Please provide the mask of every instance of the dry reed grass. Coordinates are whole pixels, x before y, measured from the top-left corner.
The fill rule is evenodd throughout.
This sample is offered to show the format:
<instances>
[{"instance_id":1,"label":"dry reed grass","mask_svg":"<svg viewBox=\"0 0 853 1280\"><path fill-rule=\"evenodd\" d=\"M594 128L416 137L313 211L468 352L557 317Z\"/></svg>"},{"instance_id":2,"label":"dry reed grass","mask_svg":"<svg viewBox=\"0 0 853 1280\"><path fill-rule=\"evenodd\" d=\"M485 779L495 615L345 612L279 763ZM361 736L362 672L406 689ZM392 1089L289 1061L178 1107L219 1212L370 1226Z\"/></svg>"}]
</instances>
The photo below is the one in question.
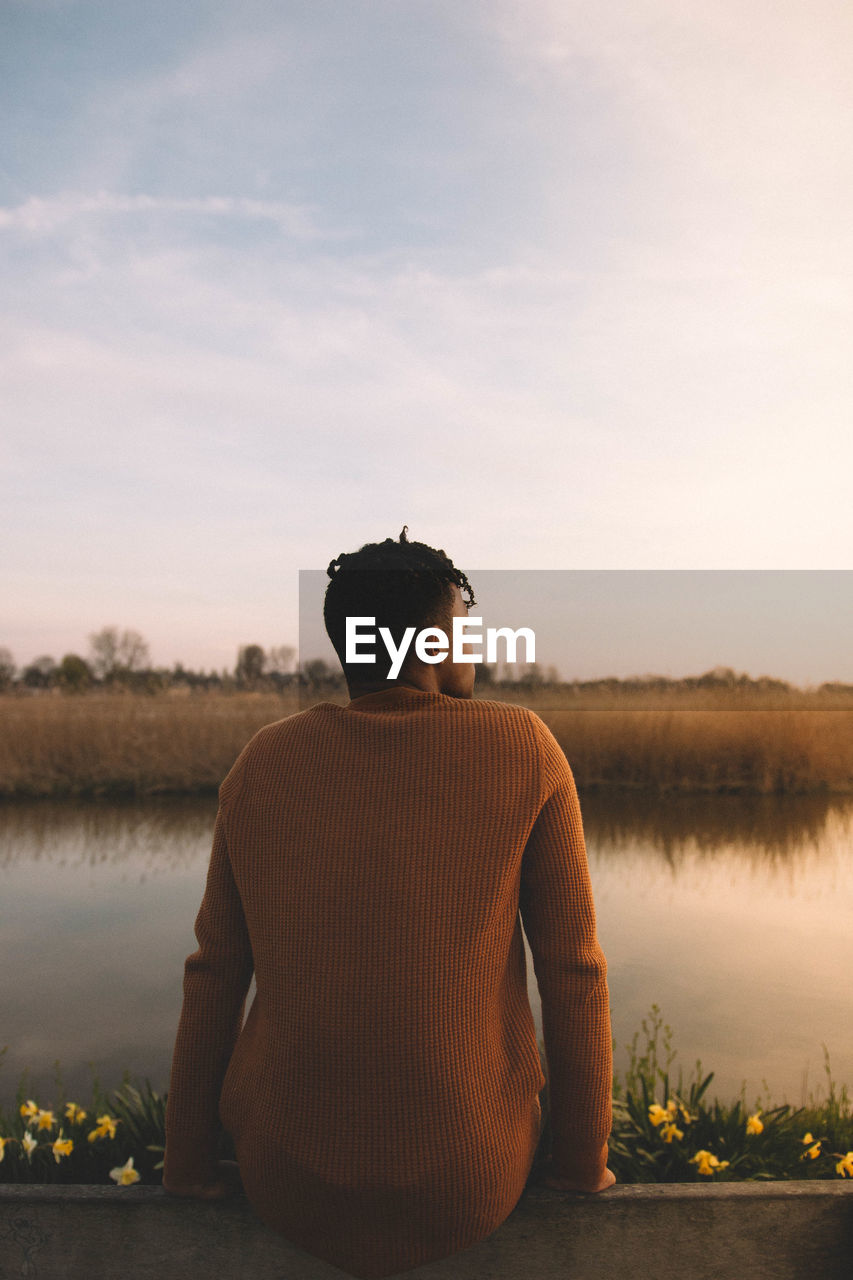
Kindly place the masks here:
<instances>
[{"instance_id":1,"label":"dry reed grass","mask_svg":"<svg viewBox=\"0 0 853 1280\"><path fill-rule=\"evenodd\" d=\"M273 693L236 693L187 697L119 695L0 697L0 796L95 795L214 791L249 738L258 728L299 710L296 700ZM788 708L722 709L621 706L611 701L599 708L563 709L552 702L538 710L563 747L581 789L612 787L654 790L779 792L853 792L853 709Z\"/></svg>"},{"instance_id":2,"label":"dry reed grass","mask_svg":"<svg viewBox=\"0 0 853 1280\"><path fill-rule=\"evenodd\" d=\"M215 791L246 742L259 728L295 711L297 706L275 694L243 693L226 696L171 697L130 695L54 696L0 699L0 796L88 795Z\"/></svg>"},{"instance_id":3,"label":"dry reed grass","mask_svg":"<svg viewBox=\"0 0 853 1280\"><path fill-rule=\"evenodd\" d=\"M580 790L612 786L663 791L744 791L758 793L853 792L853 710L790 709L720 710L687 709L683 710L592 710L540 712L567 755Z\"/></svg>"}]
</instances>

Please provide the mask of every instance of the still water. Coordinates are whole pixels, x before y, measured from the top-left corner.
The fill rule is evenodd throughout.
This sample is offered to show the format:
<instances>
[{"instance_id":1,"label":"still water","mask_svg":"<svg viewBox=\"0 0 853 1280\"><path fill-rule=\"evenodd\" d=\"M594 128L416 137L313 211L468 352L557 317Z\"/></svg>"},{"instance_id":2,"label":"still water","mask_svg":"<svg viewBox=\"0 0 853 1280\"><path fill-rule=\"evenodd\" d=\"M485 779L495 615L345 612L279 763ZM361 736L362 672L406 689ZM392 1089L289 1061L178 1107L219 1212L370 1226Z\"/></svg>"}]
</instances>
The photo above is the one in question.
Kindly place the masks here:
<instances>
[{"instance_id":1,"label":"still water","mask_svg":"<svg viewBox=\"0 0 853 1280\"><path fill-rule=\"evenodd\" d=\"M581 798L601 941L608 959L617 1069L625 1064L625 1046L655 1001L673 1030L679 1061L689 1071L697 1059L716 1076L711 1092L734 1097L745 1082L750 1103L767 1087L773 1100L799 1103L825 1086L823 1043L828 1047L835 1079L853 1085L853 1032L849 972L853 918L853 802L810 797L645 797L593 794ZM0 1047L8 1045L0 1070L0 1101L10 1103L23 1070L30 1068L29 1093L53 1096L54 1062L59 1061L69 1094L88 1091L94 1069L106 1088L118 1083L124 1068L165 1088L180 1004L183 960L195 947L193 922L202 895L216 806L215 798L134 803L41 803L0 806ZM531 998L538 1025L539 1007L531 965Z\"/></svg>"}]
</instances>

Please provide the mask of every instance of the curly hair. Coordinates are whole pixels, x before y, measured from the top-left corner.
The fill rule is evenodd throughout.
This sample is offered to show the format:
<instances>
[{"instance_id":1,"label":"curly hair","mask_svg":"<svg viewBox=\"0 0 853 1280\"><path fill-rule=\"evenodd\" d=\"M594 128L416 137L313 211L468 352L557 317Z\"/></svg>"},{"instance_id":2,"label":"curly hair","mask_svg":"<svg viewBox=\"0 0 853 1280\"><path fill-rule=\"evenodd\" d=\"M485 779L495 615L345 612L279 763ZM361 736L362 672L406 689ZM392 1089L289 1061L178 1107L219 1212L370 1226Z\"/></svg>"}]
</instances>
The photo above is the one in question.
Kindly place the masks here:
<instances>
[{"instance_id":1,"label":"curly hair","mask_svg":"<svg viewBox=\"0 0 853 1280\"><path fill-rule=\"evenodd\" d=\"M413 626L419 631L429 625L449 624L452 607L452 586L457 586L466 594L465 603L469 609L477 604L467 576L456 567L443 550L407 540L407 524L397 540L388 538L381 542L364 544L357 552L341 554L329 563L327 571L329 578L324 601L324 621L327 632L344 669L348 681L365 680L365 666L348 666L345 660L345 629L347 616L367 616L376 618L376 627L387 627L398 645L407 627ZM391 660L377 647L376 665L371 668L371 678L386 678Z\"/></svg>"}]
</instances>

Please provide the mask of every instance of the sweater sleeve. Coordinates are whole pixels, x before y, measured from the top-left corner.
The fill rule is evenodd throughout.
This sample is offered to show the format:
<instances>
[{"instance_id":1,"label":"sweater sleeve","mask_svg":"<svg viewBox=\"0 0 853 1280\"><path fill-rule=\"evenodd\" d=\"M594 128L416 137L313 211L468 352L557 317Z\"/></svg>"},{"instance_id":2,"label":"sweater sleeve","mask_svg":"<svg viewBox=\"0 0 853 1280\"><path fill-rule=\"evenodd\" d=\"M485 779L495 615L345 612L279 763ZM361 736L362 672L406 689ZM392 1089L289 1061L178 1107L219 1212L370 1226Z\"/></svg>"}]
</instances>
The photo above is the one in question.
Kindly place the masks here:
<instances>
[{"instance_id":1,"label":"sweater sleeve","mask_svg":"<svg viewBox=\"0 0 853 1280\"><path fill-rule=\"evenodd\" d=\"M603 1175L607 1161L607 1141L612 1121L612 1048L606 960L596 936L596 921L579 802L572 772L556 738L537 716L544 799L522 856L520 903L523 925L529 941L541 998L543 1030L548 1069L554 1172L560 1176L593 1182Z\"/></svg>"},{"instance_id":2,"label":"sweater sleeve","mask_svg":"<svg viewBox=\"0 0 853 1280\"><path fill-rule=\"evenodd\" d=\"M253 957L242 905L229 858L224 810L220 802L204 895L194 926L199 948L185 961L182 1008L173 1055L166 1113L165 1181L177 1184L205 1183L217 1178L217 1147L221 1126L218 1113L220 1092L231 1054L241 1029L245 1000L253 971Z\"/></svg>"}]
</instances>

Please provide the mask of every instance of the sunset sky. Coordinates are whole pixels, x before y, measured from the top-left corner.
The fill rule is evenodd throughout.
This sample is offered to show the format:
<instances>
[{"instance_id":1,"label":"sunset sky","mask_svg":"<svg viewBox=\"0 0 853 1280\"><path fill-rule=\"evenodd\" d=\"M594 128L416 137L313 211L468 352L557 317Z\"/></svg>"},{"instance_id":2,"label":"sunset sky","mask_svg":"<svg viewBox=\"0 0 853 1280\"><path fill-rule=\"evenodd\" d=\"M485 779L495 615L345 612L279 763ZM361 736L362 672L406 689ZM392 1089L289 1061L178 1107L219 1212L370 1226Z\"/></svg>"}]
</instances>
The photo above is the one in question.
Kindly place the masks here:
<instances>
[{"instance_id":1,"label":"sunset sky","mask_svg":"<svg viewBox=\"0 0 853 1280\"><path fill-rule=\"evenodd\" d=\"M233 668L238 644L297 642L298 570L321 570L338 553L401 532L447 550L460 567L472 570L848 570L853 539L853 217L853 8L844 0L720 0L706 6L666 0L368 0L292 2L7 0L0 10L0 411L2 415L0 641L21 665L40 654L86 653L88 634L110 623L142 632L157 663ZM841 662L852 649L838 611L837 649L811 645L801 602L796 653L769 645L759 671L807 681L853 677ZM755 595L730 620L713 663L749 668ZM662 613L660 669L679 666ZM825 633L843 577L834 596L811 606ZM594 628L576 667L587 674L597 657ZM790 609L767 632L784 633Z\"/></svg>"}]
</instances>

